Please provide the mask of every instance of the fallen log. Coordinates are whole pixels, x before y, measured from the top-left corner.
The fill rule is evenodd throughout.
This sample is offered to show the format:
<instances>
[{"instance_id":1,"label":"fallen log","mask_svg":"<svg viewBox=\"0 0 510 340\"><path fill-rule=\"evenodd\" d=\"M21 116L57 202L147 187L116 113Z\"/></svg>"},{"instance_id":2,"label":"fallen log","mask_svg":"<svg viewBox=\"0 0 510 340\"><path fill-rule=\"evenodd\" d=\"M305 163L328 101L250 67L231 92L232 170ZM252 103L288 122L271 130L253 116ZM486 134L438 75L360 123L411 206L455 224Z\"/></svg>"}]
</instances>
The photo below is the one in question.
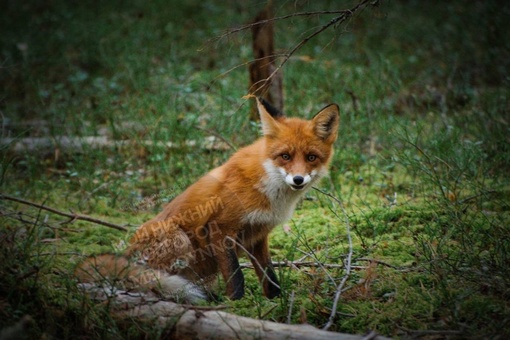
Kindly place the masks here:
<instances>
[{"instance_id":1,"label":"fallen log","mask_svg":"<svg viewBox=\"0 0 510 340\"><path fill-rule=\"evenodd\" d=\"M19 154L36 152L51 153L58 151L62 153L84 153L89 150L93 149L116 148L137 146L148 147L156 146L172 149L178 149L184 147L195 147L207 150L214 150L223 151L231 148L226 142L215 136L210 136L206 137L202 140L190 140L180 143L146 140L113 140L105 136L86 136L82 137L72 136L57 136L53 137L37 137L15 138L0 138L0 147L5 148L11 152Z\"/></svg>"},{"instance_id":2,"label":"fallen log","mask_svg":"<svg viewBox=\"0 0 510 340\"><path fill-rule=\"evenodd\" d=\"M120 321L138 320L143 321L153 321L155 327L168 330L165 334L171 338L180 339L267 339L271 340L282 339L290 339L303 340L307 339L322 340L336 339L341 340L357 340L368 339L385 340L389 339L372 332L367 336L339 333L321 330L307 324L301 325L282 324L270 321L260 320L240 316L222 311L225 307L184 305L160 299L151 292L139 293L130 293L118 290L114 291L106 290L86 284L81 284L94 300L109 300L109 305L114 307L111 316Z\"/></svg>"},{"instance_id":3,"label":"fallen log","mask_svg":"<svg viewBox=\"0 0 510 340\"><path fill-rule=\"evenodd\" d=\"M160 327L167 327L169 322L173 322L171 336L177 339L272 339L302 339L327 340L331 339L348 340L361 340L364 336L338 333L320 330L310 325L292 325L254 319L240 316L222 311L214 310L207 311L188 309L174 303L166 301L161 301L151 305L144 305L136 307L123 314L131 318L150 317L158 314L158 322ZM386 338L377 336L372 338L381 340Z\"/></svg>"}]
</instances>

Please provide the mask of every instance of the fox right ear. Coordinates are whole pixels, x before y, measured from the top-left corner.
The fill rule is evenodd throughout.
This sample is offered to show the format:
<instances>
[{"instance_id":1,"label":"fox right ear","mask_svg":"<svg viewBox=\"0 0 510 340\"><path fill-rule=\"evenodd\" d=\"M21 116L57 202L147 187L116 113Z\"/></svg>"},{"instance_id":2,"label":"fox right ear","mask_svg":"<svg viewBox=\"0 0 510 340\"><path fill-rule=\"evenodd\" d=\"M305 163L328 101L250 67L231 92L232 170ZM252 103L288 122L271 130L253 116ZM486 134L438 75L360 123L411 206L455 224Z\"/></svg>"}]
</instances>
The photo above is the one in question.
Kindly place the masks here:
<instances>
[{"instance_id":1,"label":"fox right ear","mask_svg":"<svg viewBox=\"0 0 510 340\"><path fill-rule=\"evenodd\" d=\"M272 136L276 135L279 129L277 119L282 118L283 114L278 110L272 106L266 101L262 98L256 97L257 106L261 122L262 128L262 132L264 136Z\"/></svg>"},{"instance_id":2,"label":"fox right ear","mask_svg":"<svg viewBox=\"0 0 510 340\"><path fill-rule=\"evenodd\" d=\"M337 136L337 132L339 124L339 109L338 105L334 104L330 104L317 113L313 118L312 121L314 125L316 135L323 140L332 143L336 140Z\"/></svg>"}]
</instances>

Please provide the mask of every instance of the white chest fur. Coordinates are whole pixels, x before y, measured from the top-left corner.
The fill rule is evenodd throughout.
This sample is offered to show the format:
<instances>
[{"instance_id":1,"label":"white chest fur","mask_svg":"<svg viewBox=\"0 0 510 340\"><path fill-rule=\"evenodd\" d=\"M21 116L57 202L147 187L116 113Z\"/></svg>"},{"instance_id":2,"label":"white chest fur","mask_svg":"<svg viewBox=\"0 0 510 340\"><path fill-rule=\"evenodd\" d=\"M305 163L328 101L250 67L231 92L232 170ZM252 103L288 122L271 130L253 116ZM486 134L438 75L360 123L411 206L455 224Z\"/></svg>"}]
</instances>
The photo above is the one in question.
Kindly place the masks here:
<instances>
[{"instance_id":1,"label":"white chest fur","mask_svg":"<svg viewBox=\"0 0 510 340\"><path fill-rule=\"evenodd\" d=\"M263 225L272 228L290 219L300 198L305 194L305 190L296 191L291 189L286 183L284 174L268 159L263 165L266 172L266 176L257 188L267 197L271 205L271 209L257 209L245 214L244 221L252 225Z\"/></svg>"}]
</instances>

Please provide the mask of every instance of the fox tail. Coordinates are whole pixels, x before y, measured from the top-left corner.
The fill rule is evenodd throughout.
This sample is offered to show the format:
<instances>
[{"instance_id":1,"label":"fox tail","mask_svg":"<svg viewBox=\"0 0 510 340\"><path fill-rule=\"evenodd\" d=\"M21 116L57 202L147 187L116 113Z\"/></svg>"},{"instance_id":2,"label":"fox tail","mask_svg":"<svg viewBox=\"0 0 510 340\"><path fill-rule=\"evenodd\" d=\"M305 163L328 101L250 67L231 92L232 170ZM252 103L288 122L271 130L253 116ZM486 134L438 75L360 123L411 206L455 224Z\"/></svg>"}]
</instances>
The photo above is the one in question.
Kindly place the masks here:
<instances>
[{"instance_id":1,"label":"fox tail","mask_svg":"<svg viewBox=\"0 0 510 340\"><path fill-rule=\"evenodd\" d=\"M104 254L89 257L77 265L74 271L74 275L80 283L94 284L94 286L113 287L120 289L145 291L150 290L155 291L162 295L178 302L182 302L196 304L202 301L207 301L208 297L205 291L199 286L183 277L176 274L171 274L163 270L153 269L144 264L138 263L123 255Z\"/></svg>"}]
</instances>

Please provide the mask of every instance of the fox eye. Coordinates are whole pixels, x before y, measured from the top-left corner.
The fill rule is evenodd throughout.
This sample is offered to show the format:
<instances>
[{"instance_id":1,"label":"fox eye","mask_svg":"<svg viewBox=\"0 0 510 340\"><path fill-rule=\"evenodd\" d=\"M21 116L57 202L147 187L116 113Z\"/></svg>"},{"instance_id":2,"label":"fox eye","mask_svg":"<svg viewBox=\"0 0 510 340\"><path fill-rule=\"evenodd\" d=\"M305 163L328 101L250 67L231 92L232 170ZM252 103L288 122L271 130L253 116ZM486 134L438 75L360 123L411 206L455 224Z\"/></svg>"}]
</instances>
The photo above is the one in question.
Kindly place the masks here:
<instances>
[{"instance_id":1,"label":"fox eye","mask_svg":"<svg viewBox=\"0 0 510 340\"><path fill-rule=\"evenodd\" d=\"M288 153L283 153L285 154L281 154L281 158L286 161L288 161L292 158L291 157Z\"/></svg>"},{"instance_id":2,"label":"fox eye","mask_svg":"<svg viewBox=\"0 0 510 340\"><path fill-rule=\"evenodd\" d=\"M307 156L307 161L312 162L314 162L317 158L317 156L312 154L308 155Z\"/></svg>"}]
</instances>

